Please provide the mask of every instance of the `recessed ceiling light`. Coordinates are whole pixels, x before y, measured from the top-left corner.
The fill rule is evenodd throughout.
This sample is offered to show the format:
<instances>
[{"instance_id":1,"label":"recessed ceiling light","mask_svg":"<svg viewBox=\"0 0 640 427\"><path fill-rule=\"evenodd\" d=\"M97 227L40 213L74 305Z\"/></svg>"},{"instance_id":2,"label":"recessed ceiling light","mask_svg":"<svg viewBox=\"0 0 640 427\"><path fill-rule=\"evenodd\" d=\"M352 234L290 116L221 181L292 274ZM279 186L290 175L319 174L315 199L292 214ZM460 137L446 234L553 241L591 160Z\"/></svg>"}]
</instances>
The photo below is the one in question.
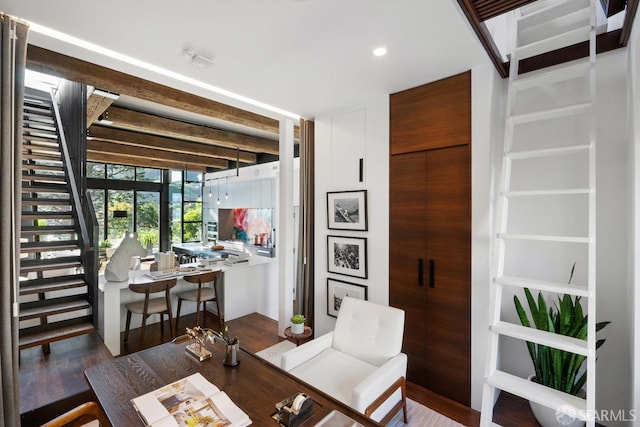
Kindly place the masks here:
<instances>
[{"instance_id":1,"label":"recessed ceiling light","mask_svg":"<svg viewBox=\"0 0 640 427\"><path fill-rule=\"evenodd\" d=\"M372 53L373 55L378 57L386 55L387 51L386 47L378 47L374 49L373 48Z\"/></svg>"}]
</instances>

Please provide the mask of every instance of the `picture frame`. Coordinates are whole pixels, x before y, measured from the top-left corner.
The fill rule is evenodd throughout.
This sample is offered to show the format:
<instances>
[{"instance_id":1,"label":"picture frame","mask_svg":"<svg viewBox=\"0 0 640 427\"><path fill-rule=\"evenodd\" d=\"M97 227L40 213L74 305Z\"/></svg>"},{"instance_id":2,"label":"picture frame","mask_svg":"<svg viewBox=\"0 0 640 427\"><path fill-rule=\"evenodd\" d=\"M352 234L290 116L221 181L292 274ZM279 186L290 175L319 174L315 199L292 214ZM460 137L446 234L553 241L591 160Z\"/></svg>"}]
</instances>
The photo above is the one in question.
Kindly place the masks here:
<instances>
[{"instance_id":1,"label":"picture frame","mask_svg":"<svg viewBox=\"0 0 640 427\"><path fill-rule=\"evenodd\" d=\"M334 317L337 317L343 297L347 296L364 300L368 300L368 286L357 284L329 278L327 280L327 315Z\"/></svg>"},{"instance_id":2,"label":"picture frame","mask_svg":"<svg viewBox=\"0 0 640 427\"><path fill-rule=\"evenodd\" d=\"M327 211L328 229L337 230L347 230L368 231L367 198L367 190L358 190L356 191L349 191L327 192Z\"/></svg>"},{"instance_id":3,"label":"picture frame","mask_svg":"<svg viewBox=\"0 0 640 427\"><path fill-rule=\"evenodd\" d=\"M327 238L327 266L328 272L367 279L367 239L358 237L335 236L329 235Z\"/></svg>"}]
</instances>

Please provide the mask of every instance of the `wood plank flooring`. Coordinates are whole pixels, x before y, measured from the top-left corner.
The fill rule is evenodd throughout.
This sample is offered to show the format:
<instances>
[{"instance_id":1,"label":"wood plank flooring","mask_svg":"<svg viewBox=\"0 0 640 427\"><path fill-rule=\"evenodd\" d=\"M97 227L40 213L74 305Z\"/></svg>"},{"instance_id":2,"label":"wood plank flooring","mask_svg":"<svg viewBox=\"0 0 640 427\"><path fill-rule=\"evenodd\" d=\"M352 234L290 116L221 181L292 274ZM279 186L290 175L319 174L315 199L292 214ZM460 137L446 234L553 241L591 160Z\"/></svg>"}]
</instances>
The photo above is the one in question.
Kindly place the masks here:
<instances>
[{"instance_id":1,"label":"wood plank flooring","mask_svg":"<svg viewBox=\"0 0 640 427\"><path fill-rule=\"evenodd\" d=\"M96 333L51 344L51 355L43 355L39 347L21 351L20 378L20 408L23 427L38 426L44 422L83 402L94 398L84 378L84 369L113 358ZM256 313L227 322L231 334L239 336L242 348L250 352L256 352L266 348L282 340L277 333L277 322L262 315ZM417 385L408 382L408 397L467 426L478 426L480 417L478 412ZM496 407L494 421L504 426L535 427L539 426L531 414L527 402L517 398L507 396L503 393ZM171 340L168 323L165 323L165 335L161 336L159 323L147 326L143 348L148 348ZM139 329L134 329L130 331L128 344L121 341L122 354L138 351ZM206 324L216 330L217 318L213 314L207 313ZM195 314L182 316L181 325L193 325L195 321Z\"/></svg>"}]
</instances>

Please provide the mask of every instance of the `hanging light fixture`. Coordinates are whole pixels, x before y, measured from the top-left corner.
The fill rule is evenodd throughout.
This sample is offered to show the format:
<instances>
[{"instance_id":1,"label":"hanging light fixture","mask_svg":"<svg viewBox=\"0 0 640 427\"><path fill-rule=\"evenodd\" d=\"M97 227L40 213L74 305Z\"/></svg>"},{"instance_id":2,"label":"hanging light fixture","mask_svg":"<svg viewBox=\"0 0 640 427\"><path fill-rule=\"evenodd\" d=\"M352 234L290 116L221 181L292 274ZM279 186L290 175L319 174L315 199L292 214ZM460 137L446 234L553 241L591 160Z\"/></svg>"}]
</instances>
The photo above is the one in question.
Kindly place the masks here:
<instances>
[{"instance_id":1,"label":"hanging light fixture","mask_svg":"<svg viewBox=\"0 0 640 427\"><path fill-rule=\"evenodd\" d=\"M225 194L225 200L228 200L229 196L228 191L228 176L225 176L225 183L226 187Z\"/></svg>"},{"instance_id":2,"label":"hanging light fixture","mask_svg":"<svg viewBox=\"0 0 640 427\"><path fill-rule=\"evenodd\" d=\"M217 200L217 204L220 205L220 188L219 177L217 180L217 194L218 192Z\"/></svg>"}]
</instances>

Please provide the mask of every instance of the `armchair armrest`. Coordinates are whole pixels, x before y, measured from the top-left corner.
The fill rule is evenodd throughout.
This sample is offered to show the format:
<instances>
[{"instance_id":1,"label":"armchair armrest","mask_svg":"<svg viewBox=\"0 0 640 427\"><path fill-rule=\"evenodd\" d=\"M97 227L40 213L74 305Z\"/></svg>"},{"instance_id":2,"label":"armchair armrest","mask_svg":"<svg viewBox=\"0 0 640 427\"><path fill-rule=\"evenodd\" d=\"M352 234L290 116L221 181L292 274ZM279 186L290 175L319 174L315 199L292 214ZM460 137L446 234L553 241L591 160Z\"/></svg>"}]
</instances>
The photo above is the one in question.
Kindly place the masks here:
<instances>
[{"instance_id":1,"label":"armchair armrest","mask_svg":"<svg viewBox=\"0 0 640 427\"><path fill-rule=\"evenodd\" d=\"M385 363L359 383L355 387L352 392L352 401L351 406L355 409L363 413L371 404L401 377L406 377L407 361L407 355L402 352Z\"/></svg>"},{"instance_id":2,"label":"armchair armrest","mask_svg":"<svg viewBox=\"0 0 640 427\"><path fill-rule=\"evenodd\" d=\"M326 349L332 347L333 337L333 331L288 351L283 354L281 358L280 367L286 371L289 371L308 360L314 357Z\"/></svg>"}]
</instances>

